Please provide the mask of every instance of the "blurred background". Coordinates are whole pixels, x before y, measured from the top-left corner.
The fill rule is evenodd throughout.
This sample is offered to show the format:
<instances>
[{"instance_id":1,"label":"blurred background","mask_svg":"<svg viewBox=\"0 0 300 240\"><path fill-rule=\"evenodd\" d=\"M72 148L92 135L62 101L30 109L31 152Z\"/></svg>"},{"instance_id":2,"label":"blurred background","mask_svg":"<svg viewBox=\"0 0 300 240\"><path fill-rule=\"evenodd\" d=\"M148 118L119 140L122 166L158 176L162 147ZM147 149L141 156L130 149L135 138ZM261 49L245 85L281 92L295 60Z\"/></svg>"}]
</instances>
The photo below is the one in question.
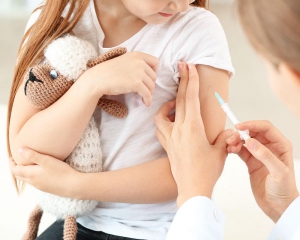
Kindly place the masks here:
<instances>
[{"instance_id":1,"label":"blurred background","mask_svg":"<svg viewBox=\"0 0 300 240\"><path fill-rule=\"evenodd\" d=\"M269 120L282 131L284 135L292 141L294 145L295 158L300 158L300 150L298 146L297 138L300 134L299 123L299 119L292 115L272 93L268 87L267 76L262 63L250 46L241 29L235 9L234 0L211 0L211 11L217 15L223 26L227 37L233 63L237 73L230 83L230 97L229 102L233 110L241 121L260 119L265 119ZM34 205L34 201L29 187L23 196L17 197L13 187L8 168L6 150L5 136L6 110L13 73L14 64L17 56L18 49L26 24L31 12L41 0L0 0L0 74L1 78L0 83L0 222L1 226L0 239L7 240L19 240L26 227L27 218ZM225 229L225 240L235 240L266 239L274 224L267 218L255 204L248 181L247 171L243 163L235 156L230 155L226 164L224 172L215 190L215 200L225 213L227 217ZM55 218L46 214L43 219L40 230L43 231ZM300 183L300 163L296 159L295 164L297 180ZM233 127L228 122L227 127Z\"/></svg>"}]
</instances>

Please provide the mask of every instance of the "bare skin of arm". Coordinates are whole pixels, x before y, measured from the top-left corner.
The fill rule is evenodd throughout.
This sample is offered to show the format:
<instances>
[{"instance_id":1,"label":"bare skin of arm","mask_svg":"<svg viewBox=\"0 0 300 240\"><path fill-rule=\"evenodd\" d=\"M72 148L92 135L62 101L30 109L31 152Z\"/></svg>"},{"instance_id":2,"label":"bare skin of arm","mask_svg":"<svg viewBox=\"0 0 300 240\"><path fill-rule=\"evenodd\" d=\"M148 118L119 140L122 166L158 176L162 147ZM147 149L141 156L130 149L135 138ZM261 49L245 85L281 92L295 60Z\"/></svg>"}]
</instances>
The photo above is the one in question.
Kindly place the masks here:
<instances>
[{"instance_id":1,"label":"bare skin of arm","mask_svg":"<svg viewBox=\"0 0 300 240\"><path fill-rule=\"evenodd\" d=\"M71 152L82 135L87 124L92 115L97 103L99 96L89 85L80 80L75 83L64 96L49 107L41 111L31 105L24 94L24 83L19 89L16 96L13 107L10 126L10 143L14 159L18 164L27 165L32 163L21 157L17 152L20 147L28 147L45 154L50 155L60 160L64 160Z\"/></svg>"},{"instance_id":2,"label":"bare skin of arm","mask_svg":"<svg viewBox=\"0 0 300 240\"><path fill-rule=\"evenodd\" d=\"M199 91L199 95L201 106L201 114L205 128L206 135L209 142L213 144L219 134L224 130L226 122L226 116L220 106L218 102L215 98L213 91L217 91L221 95L224 100L228 100L229 77L229 73L226 71L207 66L201 65L196 66L198 73L200 82Z\"/></svg>"},{"instance_id":3,"label":"bare skin of arm","mask_svg":"<svg viewBox=\"0 0 300 240\"><path fill-rule=\"evenodd\" d=\"M27 165L32 163L27 160L22 158L18 153L18 149L22 147L27 147L44 154L52 156L60 160L64 160L72 151L78 142L84 131L84 130L92 115L99 99L103 94L114 95L132 92L136 92L140 94L148 107L151 104L152 94L155 84L156 75L155 70L158 64L158 60L152 56L142 53L132 52L98 65L86 71L60 99L46 109L40 111L33 107L26 98L24 92L24 83L19 89L16 95L13 106L10 127L10 144L13 156L17 164Z\"/></svg>"},{"instance_id":4,"label":"bare skin of arm","mask_svg":"<svg viewBox=\"0 0 300 240\"><path fill-rule=\"evenodd\" d=\"M55 163L51 157L34 153L27 157L27 161L33 162L39 165L25 167L21 166L12 166L13 174L22 180L44 191L62 196L83 199L94 199L100 201L134 203L154 203L168 201L177 198L177 187L172 175L169 162L167 158L160 159L128 168L115 171L96 173L81 173L77 172L68 165L64 163ZM217 102L213 99L214 95L207 90L203 90L210 85L225 98L227 97L228 78L228 74L224 71L205 66L198 66L200 81L200 100L204 102L201 106L201 112L204 117L204 123L207 137L212 143L218 134L224 129L225 121L225 115L220 110ZM216 102L216 106L207 104L213 104Z\"/></svg>"}]
</instances>

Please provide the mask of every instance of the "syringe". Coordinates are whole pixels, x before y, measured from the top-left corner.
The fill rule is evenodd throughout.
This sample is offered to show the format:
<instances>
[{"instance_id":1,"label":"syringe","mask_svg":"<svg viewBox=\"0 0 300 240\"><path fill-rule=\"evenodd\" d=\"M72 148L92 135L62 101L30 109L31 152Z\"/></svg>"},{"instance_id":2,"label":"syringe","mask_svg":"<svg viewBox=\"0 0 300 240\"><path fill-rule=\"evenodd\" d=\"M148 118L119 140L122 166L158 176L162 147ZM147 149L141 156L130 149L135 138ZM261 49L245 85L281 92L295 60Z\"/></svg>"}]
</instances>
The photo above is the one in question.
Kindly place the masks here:
<instances>
[{"instance_id":1,"label":"syringe","mask_svg":"<svg viewBox=\"0 0 300 240\"><path fill-rule=\"evenodd\" d=\"M218 101L221 106L221 107L226 114L228 118L229 118L233 125L240 123L240 122L233 112L229 106L220 96L217 92L214 92L215 96L216 97ZM238 131L240 135L241 139L245 140L245 141L250 138L248 129L243 131L239 130Z\"/></svg>"}]
</instances>

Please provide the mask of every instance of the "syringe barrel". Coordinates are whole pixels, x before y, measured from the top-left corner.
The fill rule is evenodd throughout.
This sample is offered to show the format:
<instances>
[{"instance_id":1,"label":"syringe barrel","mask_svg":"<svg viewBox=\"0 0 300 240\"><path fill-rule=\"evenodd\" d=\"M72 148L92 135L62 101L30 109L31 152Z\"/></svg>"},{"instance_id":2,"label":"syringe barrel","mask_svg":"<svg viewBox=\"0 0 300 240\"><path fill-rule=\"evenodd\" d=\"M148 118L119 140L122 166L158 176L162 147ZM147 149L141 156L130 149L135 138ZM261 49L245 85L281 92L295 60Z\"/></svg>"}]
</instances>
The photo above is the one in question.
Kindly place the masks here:
<instances>
[{"instance_id":1,"label":"syringe barrel","mask_svg":"<svg viewBox=\"0 0 300 240\"><path fill-rule=\"evenodd\" d=\"M226 103L221 106L221 107L226 114L227 116L234 125L239 124L237 123L241 123L240 122L233 112L232 111L227 103Z\"/></svg>"}]
</instances>

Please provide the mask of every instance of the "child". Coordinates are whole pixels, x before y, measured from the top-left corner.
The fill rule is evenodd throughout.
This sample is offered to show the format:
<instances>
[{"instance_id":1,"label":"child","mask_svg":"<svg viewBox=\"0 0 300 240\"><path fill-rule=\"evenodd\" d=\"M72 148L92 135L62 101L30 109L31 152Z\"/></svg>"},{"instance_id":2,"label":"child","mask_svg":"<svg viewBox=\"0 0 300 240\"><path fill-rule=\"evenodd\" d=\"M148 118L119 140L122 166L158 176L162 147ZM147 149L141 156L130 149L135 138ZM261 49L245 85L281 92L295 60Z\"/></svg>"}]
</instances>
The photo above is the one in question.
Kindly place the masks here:
<instances>
[{"instance_id":1,"label":"child","mask_svg":"<svg viewBox=\"0 0 300 240\"><path fill-rule=\"evenodd\" d=\"M225 119L210 89L210 85L223 96L228 96L228 80L233 71L224 33L216 17L204 9L206 1L170 0L122 0L99 1L87 0L67 1L46 1L44 5L31 16L28 26L32 26L25 35L24 39L28 38L20 53L11 94L9 120L9 141L12 155L17 164L27 165L32 163L21 157L17 150L22 147L27 147L62 160L68 156L79 140L92 113L100 125L101 139L105 172L94 174L84 174L76 172L71 168L58 162L52 165L53 170L49 176L44 171L41 178L35 176L38 184L29 181L33 186L57 195L82 199L94 199L99 201L97 209L89 215L78 219L79 227L78 239L103 239L107 239L109 234L113 234L115 239L125 239L119 236L137 239L164 239L177 208L175 201L177 191L166 153L156 138L153 117L162 104L175 98L179 79L177 63L183 61L197 64L200 81L200 90L201 111L206 129L207 138L212 143L225 124ZM91 41L101 54L116 46L126 47L129 53L101 64L85 72L64 96L47 109L40 111L33 108L24 96L21 80L26 68L40 60L44 48L51 40L71 30L77 36ZM117 100L127 106L129 113L125 119L114 119L107 114L98 110L94 110L98 99L105 94L108 98ZM56 222L37 239L60 239L62 235L61 227L62 223ZM141 95L145 104L140 100ZM62 15L66 20L61 20Z\"/></svg>"}]
</instances>

